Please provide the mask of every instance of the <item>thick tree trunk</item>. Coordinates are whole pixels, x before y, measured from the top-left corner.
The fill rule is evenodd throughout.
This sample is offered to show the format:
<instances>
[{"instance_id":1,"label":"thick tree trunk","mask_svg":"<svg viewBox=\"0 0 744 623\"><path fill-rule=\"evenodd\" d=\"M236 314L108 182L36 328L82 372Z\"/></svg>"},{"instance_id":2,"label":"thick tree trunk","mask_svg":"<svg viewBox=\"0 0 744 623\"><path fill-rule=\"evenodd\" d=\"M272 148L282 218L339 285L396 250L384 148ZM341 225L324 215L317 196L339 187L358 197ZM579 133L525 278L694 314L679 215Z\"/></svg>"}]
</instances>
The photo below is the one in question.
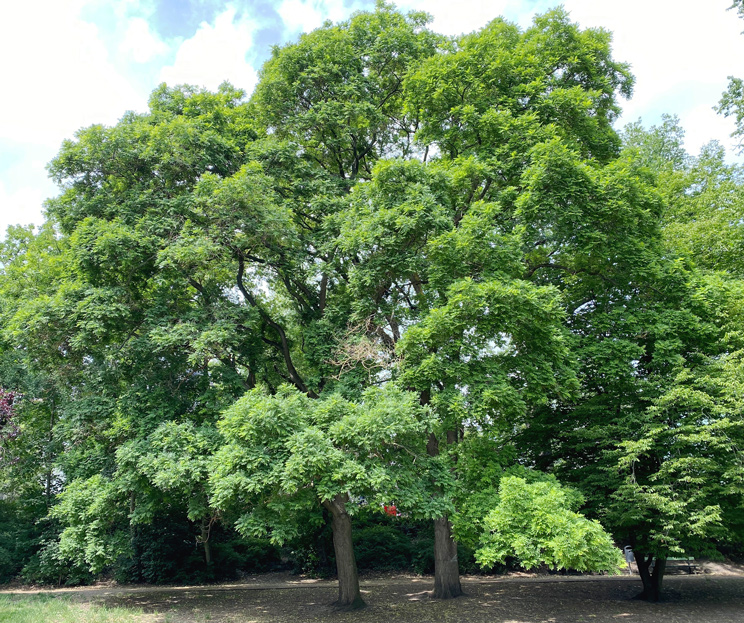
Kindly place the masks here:
<instances>
[{"instance_id":1,"label":"thick tree trunk","mask_svg":"<svg viewBox=\"0 0 744 623\"><path fill-rule=\"evenodd\" d=\"M345 505L348 500L348 495L338 495L332 500L322 502L331 514L334 550L335 554L339 589L337 602L334 603L338 608L351 609L362 608L366 605L362 599L359 584L357 567L353 548L351 518L347 512Z\"/></svg>"},{"instance_id":2,"label":"thick tree trunk","mask_svg":"<svg viewBox=\"0 0 744 623\"><path fill-rule=\"evenodd\" d=\"M435 534L434 550L435 558L435 586L431 597L439 599L449 599L457 597L463 594L460 581L457 549L457 545L452 536L451 524L446 516L434 520ZM440 453L437 437L432 433L427 444L427 453L431 456L436 456ZM448 441L451 434L448 433Z\"/></svg>"},{"instance_id":3,"label":"thick tree trunk","mask_svg":"<svg viewBox=\"0 0 744 623\"><path fill-rule=\"evenodd\" d=\"M666 564L666 558L656 558L655 563L652 570L651 565L655 557L651 554L636 553L636 561L643 585L643 589L641 593L634 598L654 602L659 601L661 594L663 580Z\"/></svg>"},{"instance_id":4,"label":"thick tree trunk","mask_svg":"<svg viewBox=\"0 0 744 623\"><path fill-rule=\"evenodd\" d=\"M435 557L435 584L432 597L439 599L449 599L457 597L463 594L460 582L457 545L452 536L451 529L451 524L446 516L435 520L434 524L435 532L435 541L434 545Z\"/></svg>"}]
</instances>

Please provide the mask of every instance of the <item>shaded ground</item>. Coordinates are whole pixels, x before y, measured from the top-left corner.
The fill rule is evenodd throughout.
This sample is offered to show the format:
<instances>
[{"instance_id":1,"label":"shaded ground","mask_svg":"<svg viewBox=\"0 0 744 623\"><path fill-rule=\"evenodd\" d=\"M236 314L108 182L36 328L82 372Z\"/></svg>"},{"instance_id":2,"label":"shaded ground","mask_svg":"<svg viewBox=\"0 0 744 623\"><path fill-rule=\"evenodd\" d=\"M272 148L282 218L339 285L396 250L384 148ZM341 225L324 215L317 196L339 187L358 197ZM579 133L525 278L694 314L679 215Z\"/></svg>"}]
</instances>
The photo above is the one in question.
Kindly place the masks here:
<instances>
[{"instance_id":1,"label":"shaded ground","mask_svg":"<svg viewBox=\"0 0 744 623\"><path fill-rule=\"evenodd\" d=\"M386 621L421 623L459 622L476 623L565 623L586 622L605 623L623 621L666 623L742 623L744 619L744 578L740 575L678 575L666 579L666 601L657 605L631 600L641 590L638 577L550 577L466 578L463 582L467 597L445 602L430 600L426 594L433 586L432 579L405 576L370 579L362 583L367 609L350 613L334 611L328 604L336 597L336 583L327 581L289 579L281 576L270 576L234 585L172 588L138 587L101 587L53 592L82 602L141 609L150 615L144 618L154 623L301 623L319 621L338 623L380 623Z\"/></svg>"}]
</instances>

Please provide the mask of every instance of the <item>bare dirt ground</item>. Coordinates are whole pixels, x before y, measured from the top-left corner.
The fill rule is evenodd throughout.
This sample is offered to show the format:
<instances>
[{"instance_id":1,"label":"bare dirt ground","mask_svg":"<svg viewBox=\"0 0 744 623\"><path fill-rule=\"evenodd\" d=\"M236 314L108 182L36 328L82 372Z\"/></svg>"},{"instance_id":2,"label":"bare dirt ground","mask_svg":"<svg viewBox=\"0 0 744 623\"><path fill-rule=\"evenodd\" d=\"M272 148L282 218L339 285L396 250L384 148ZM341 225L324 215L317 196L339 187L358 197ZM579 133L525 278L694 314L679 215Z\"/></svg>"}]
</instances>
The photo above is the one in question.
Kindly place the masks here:
<instances>
[{"instance_id":1,"label":"bare dirt ground","mask_svg":"<svg viewBox=\"0 0 744 623\"><path fill-rule=\"evenodd\" d=\"M239 583L209 586L169 587L103 585L78 589L60 589L43 593L65 594L75 601L141 609L148 613L146 620L152 623L307 623L319 621L334 623L378 623L390 621L405 623L568 623L583 622L606 623L622 621L664 623L744 623L744 571L740 566L706 563L701 573L690 575L672 575L665 579L665 601L652 605L631 599L640 589L639 576L566 576L523 574L493 577L476 576L463 578L464 598L443 602L430 599L427 594L433 586L433 578L404 575L370 576L362 580L363 595L369 607L361 611L345 612L334 610L329 604L335 599L337 588L334 581L305 579L283 574L256 576ZM38 592L26 589L11 591L15 594Z\"/></svg>"}]
</instances>

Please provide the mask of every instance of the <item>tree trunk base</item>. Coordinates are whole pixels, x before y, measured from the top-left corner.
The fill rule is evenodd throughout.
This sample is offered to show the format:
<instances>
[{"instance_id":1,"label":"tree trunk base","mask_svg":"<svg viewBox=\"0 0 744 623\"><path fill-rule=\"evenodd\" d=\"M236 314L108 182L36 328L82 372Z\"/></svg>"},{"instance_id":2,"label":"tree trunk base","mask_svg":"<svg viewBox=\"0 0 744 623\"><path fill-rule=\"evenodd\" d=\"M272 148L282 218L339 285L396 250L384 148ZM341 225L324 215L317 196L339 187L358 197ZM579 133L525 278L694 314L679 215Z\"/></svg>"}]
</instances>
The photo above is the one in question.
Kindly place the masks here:
<instances>
[{"instance_id":1,"label":"tree trunk base","mask_svg":"<svg viewBox=\"0 0 744 623\"><path fill-rule=\"evenodd\" d=\"M435 586L430 596L435 599L452 599L463 595L459 574L459 567L456 543L452 537L451 525L446 516L435 520Z\"/></svg>"},{"instance_id":2,"label":"tree trunk base","mask_svg":"<svg viewBox=\"0 0 744 623\"><path fill-rule=\"evenodd\" d=\"M336 611L353 611L363 609L367 607L367 605L359 595L353 602L349 604L343 603L336 601L331 603L330 606Z\"/></svg>"},{"instance_id":3,"label":"tree trunk base","mask_svg":"<svg viewBox=\"0 0 744 623\"><path fill-rule=\"evenodd\" d=\"M450 599L467 596L467 595L461 588L456 590L439 590L435 589L429 593L429 597L433 599L439 599L443 600Z\"/></svg>"},{"instance_id":4,"label":"tree trunk base","mask_svg":"<svg viewBox=\"0 0 744 623\"><path fill-rule=\"evenodd\" d=\"M361 596L353 547L351 518L346 511L345 505L348 500L348 495L339 494L332 500L324 501L323 506L331 513L334 550L336 559L338 583L338 598L334 605L335 609L354 610L359 609L365 606Z\"/></svg>"},{"instance_id":5,"label":"tree trunk base","mask_svg":"<svg viewBox=\"0 0 744 623\"><path fill-rule=\"evenodd\" d=\"M661 601L661 597L658 591L647 591L644 589L643 591L632 598L634 600L639 600L654 603Z\"/></svg>"},{"instance_id":6,"label":"tree trunk base","mask_svg":"<svg viewBox=\"0 0 744 623\"><path fill-rule=\"evenodd\" d=\"M636 554L636 561L643 586L642 592L635 596L634 599L652 602L658 602L661 600L662 588L666 565L666 558L656 558L655 561L653 555Z\"/></svg>"}]
</instances>

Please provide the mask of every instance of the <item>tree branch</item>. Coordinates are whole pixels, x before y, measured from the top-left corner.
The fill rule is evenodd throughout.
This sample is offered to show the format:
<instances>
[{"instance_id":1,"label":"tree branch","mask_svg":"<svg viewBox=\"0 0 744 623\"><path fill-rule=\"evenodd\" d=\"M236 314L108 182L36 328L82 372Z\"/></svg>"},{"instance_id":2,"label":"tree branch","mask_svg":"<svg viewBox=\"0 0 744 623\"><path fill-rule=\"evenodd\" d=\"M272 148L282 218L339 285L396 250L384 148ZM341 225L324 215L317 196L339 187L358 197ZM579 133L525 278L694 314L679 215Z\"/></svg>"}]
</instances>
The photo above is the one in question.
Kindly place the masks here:
<instances>
[{"instance_id":1,"label":"tree branch","mask_svg":"<svg viewBox=\"0 0 744 623\"><path fill-rule=\"evenodd\" d=\"M258 303L254 296L249 292L245 286L243 279L245 267L244 259L242 254L238 254L238 263L237 284L239 289L248 303L258 311L264 321L278 333L281 342L280 347L291 382L301 391L314 398L318 396L307 387L294 366L292 360L288 341L284 329L267 314Z\"/></svg>"}]
</instances>

